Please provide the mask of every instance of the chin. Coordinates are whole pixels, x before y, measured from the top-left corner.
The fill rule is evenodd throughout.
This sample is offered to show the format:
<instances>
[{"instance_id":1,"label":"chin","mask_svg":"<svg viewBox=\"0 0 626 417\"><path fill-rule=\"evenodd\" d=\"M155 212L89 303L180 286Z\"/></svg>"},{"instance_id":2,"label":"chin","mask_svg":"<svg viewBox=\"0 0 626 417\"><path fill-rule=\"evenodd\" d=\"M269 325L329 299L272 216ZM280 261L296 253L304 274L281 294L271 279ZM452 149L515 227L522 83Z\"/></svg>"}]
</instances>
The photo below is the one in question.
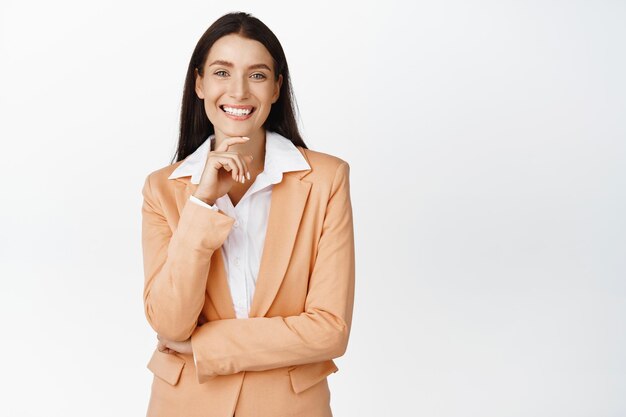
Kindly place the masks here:
<instances>
[{"instance_id":1,"label":"chin","mask_svg":"<svg viewBox=\"0 0 626 417\"><path fill-rule=\"evenodd\" d=\"M230 128L222 130L226 135L233 136L246 136L255 132L260 128L256 127L251 128L249 127L242 127L244 126L237 128Z\"/></svg>"},{"instance_id":2,"label":"chin","mask_svg":"<svg viewBox=\"0 0 626 417\"><path fill-rule=\"evenodd\" d=\"M237 130L233 131L224 131L225 136L229 137L248 136L249 136L251 132L248 130Z\"/></svg>"}]
</instances>

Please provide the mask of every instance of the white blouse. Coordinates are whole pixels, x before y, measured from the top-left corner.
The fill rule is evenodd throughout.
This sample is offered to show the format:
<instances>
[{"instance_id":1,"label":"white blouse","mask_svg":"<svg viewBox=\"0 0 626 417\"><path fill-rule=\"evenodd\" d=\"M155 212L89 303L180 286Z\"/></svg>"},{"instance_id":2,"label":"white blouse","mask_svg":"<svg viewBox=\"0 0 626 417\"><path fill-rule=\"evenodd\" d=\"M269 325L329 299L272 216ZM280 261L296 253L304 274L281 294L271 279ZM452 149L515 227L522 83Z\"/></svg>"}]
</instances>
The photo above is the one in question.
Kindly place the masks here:
<instances>
[{"instance_id":1,"label":"white blouse","mask_svg":"<svg viewBox=\"0 0 626 417\"><path fill-rule=\"evenodd\" d=\"M264 244L269 214L272 188L274 184L280 183L284 172L311 169L305 158L290 140L275 132L266 131L264 171L257 175L254 182L234 207L227 193L218 199L212 206L193 196L189 196L191 201L213 210L220 210L235 221L229 234L221 247L229 286L237 318L247 318L251 307ZM209 150L213 148L215 136L211 134L196 151L188 156L172 173L167 179L191 176L191 183L199 184L204 168Z\"/></svg>"}]
</instances>

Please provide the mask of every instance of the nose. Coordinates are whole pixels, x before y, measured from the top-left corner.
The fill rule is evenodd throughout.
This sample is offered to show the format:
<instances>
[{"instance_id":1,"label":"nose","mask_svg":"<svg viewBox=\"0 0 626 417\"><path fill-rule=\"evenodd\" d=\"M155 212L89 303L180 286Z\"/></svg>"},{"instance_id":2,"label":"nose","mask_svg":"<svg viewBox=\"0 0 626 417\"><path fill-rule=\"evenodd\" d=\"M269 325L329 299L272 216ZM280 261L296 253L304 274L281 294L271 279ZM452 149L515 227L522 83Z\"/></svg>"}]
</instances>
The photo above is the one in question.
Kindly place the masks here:
<instances>
[{"instance_id":1,"label":"nose","mask_svg":"<svg viewBox=\"0 0 626 417\"><path fill-rule=\"evenodd\" d=\"M230 97L238 100L242 100L247 98L249 91L248 81L246 77L233 77L231 82L229 86L229 93Z\"/></svg>"}]
</instances>

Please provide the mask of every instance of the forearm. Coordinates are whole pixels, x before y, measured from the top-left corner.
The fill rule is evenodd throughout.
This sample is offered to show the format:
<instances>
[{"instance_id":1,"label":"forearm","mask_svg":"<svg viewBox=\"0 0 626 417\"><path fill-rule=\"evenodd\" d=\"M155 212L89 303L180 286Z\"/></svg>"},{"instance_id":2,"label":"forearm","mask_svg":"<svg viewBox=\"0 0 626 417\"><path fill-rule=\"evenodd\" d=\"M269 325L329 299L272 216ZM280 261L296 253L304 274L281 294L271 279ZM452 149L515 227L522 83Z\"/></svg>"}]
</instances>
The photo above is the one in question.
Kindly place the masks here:
<instances>
[{"instance_id":1,"label":"forearm","mask_svg":"<svg viewBox=\"0 0 626 417\"><path fill-rule=\"evenodd\" d=\"M246 371L261 371L280 367L317 362L338 357L345 353L349 336L349 326L340 318L330 313L318 310L287 317L262 317L243 319L232 319L212 321L196 329L190 338L196 361L196 370L200 384L218 375L226 375Z\"/></svg>"}]
</instances>

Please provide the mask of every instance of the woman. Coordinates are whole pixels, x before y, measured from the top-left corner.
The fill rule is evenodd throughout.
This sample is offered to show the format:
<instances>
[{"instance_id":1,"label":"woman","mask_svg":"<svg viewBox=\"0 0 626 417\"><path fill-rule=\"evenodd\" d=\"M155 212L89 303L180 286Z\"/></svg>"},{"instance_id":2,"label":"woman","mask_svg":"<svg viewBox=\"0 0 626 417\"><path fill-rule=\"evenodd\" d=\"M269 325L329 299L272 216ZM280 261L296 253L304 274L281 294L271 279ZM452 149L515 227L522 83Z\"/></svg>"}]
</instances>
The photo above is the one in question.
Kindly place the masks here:
<instances>
[{"instance_id":1,"label":"woman","mask_svg":"<svg viewBox=\"0 0 626 417\"><path fill-rule=\"evenodd\" d=\"M327 376L338 370L332 359L343 355L347 347L353 312L355 260L348 163L337 157L308 149L299 134L292 105L289 71L282 47L272 32L259 20L246 13L230 13L217 20L201 37L192 55L184 88L177 162L148 174L143 188L142 231L145 282L143 298L147 320L157 334L157 346L147 366L154 374L147 417L332 416Z\"/></svg>"}]
</instances>

